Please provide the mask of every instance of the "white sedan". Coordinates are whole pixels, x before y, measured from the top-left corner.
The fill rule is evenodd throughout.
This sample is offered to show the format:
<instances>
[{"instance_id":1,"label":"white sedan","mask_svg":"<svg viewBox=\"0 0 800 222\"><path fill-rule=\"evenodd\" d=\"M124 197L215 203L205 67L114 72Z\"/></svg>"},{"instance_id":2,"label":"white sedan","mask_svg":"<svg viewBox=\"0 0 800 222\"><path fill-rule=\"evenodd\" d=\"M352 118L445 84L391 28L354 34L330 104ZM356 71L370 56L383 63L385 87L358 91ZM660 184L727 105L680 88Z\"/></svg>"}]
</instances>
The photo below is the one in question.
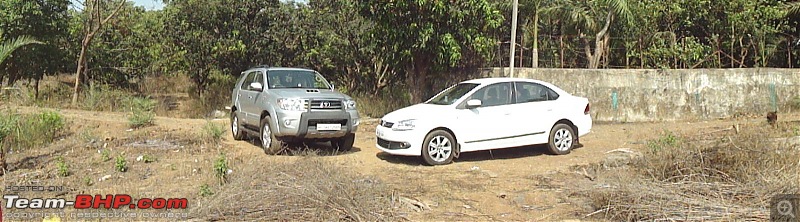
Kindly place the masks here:
<instances>
[{"instance_id":1,"label":"white sedan","mask_svg":"<svg viewBox=\"0 0 800 222\"><path fill-rule=\"evenodd\" d=\"M421 156L424 162L430 165L450 164L460 153L537 144L547 144L551 153L558 155L568 154L578 143L578 138L590 132L592 125L592 120L589 112L590 106L587 98L574 96L550 83L531 79L511 78L485 78L465 81L450 87L423 103L403 108L385 115L376 128L377 140L376 147L388 154L410 156Z\"/></svg>"}]
</instances>

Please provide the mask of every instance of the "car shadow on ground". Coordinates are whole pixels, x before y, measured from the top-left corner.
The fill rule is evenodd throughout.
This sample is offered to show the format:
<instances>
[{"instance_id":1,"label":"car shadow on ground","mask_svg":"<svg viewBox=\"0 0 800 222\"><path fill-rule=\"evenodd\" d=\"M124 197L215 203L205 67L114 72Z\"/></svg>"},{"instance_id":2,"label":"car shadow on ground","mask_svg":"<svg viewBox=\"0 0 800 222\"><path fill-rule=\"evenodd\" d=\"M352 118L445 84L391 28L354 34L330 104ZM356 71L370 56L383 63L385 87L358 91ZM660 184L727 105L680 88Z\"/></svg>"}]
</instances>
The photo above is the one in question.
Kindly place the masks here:
<instances>
[{"instance_id":1,"label":"car shadow on ground","mask_svg":"<svg viewBox=\"0 0 800 222\"><path fill-rule=\"evenodd\" d=\"M528 146L524 146L496 149L463 153L453 162L476 162L492 160L513 159L523 158L544 155L551 155L548 151L547 145L530 145ZM383 152L381 152L375 155L382 160L391 163L412 165L413 166L423 165L423 160L418 156L396 156ZM579 144L573 149L578 149L583 147L583 144Z\"/></svg>"},{"instance_id":2,"label":"car shadow on ground","mask_svg":"<svg viewBox=\"0 0 800 222\"><path fill-rule=\"evenodd\" d=\"M299 142L289 143L286 149L278 155L291 156L306 156L310 155L325 156L335 156L353 154L362 150L361 148L355 146L351 148L351 150L345 152L339 151L335 149L331 146L330 142L321 142L310 141L306 142ZM247 141L252 145L257 149L261 149L261 142L257 139Z\"/></svg>"}]
</instances>

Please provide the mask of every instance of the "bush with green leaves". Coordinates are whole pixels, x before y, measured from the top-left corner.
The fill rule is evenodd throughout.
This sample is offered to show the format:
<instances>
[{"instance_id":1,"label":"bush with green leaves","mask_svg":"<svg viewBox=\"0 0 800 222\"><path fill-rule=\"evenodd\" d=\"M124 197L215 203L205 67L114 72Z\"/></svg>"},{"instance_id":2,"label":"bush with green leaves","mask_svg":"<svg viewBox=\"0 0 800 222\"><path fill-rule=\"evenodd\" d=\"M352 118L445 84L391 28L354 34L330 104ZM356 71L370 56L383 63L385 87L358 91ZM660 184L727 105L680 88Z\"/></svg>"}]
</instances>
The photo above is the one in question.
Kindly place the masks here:
<instances>
[{"instance_id":1,"label":"bush with green leaves","mask_svg":"<svg viewBox=\"0 0 800 222\"><path fill-rule=\"evenodd\" d=\"M156 101L148 98L138 98L138 97L131 100L130 109L131 109L131 113L128 119L130 127L134 128L138 128L153 125L155 116L154 110L156 105Z\"/></svg>"},{"instance_id":2,"label":"bush with green leaves","mask_svg":"<svg viewBox=\"0 0 800 222\"><path fill-rule=\"evenodd\" d=\"M125 156L120 155L116 157L115 162L115 167L116 171L121 172L126 172L128 168L127 167L127 163L124 157Z\"/></svg>"},{"instance_id":3,"label":"bush with green leaves","mask_svg":"<svg viewBox=\"0 0 800 222\"><path fill-rule=\"evenodd\" d=\"M56 164L58 173L58 175L62 177L66 177L70 175L69 166L64 159L63 156L59 156L56 160Z\"/></svg>"},{"instance_id":4,"label":"bush with green leaves","mask_svg":"<svg viewBox=\"0 0 800 222\"><path fill-rule=\"evenodd\" d=\"M0 143L5 147L14 147L18 149L24 149L34 147L43 146L54 141L64 129L66 124L63 116L55 111L44 111L38 114L21 114L14 112L8 112L0 114Z\"/></svg>"},{"instance_id":5,"label":"bush with green leaves","mask_svg":"<svg viewBox=\"0 0 800 222\"><path fill-rule=\"evenodd\" d=\"M208 121L203 128L203 137L210 141L216 142L220 140L223 136L226 130L227 129L223 126L210 121Z\"/></svg>"},{"instance_id":6,"label":"bush with green leaves","mask_svg":"<svg viewBox=\"0 0 800 222\"><path fill-rule=\"evenodd\" d=\"M226 183L227 179L228 164L226 156L224 153L220 153L218 157L214 162L214 163L213 167L215 176L219 179L220 184Z\"/></svg>"}]
</instances>

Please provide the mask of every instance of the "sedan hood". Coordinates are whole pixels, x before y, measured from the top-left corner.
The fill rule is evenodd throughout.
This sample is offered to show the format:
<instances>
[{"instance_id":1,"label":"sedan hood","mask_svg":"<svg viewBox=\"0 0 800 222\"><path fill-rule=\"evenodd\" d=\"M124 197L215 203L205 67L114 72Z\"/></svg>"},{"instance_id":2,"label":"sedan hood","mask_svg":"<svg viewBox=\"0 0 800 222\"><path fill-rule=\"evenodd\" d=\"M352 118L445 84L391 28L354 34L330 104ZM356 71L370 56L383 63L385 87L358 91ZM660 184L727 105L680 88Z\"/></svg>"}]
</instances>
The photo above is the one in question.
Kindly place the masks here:
<instances>
[{"instance_id":1,"label":"sedan hood","mask_svg":"<svg viewBox=\"0 0 800 222\"><path fill-rule=\"evenodd\" d=\"M340 92L326 89L301 89L270 89L269 92L274 94L278 97L283 98L292 98L315 99L352 99L352 98Z\"/></svg>"},{"instance_id":2,"label":"sedan hood","mask_svg":"<svg viewBox=\"0 0 800 222\"><path fill-rule=\"evenodd\" d=\"M409 119L418 119L416 120L433 118L440 113L444 113L448 109L452 109L452 106L443 105L425 104L421 103L400 109L389 113L385 115L382 119L386 121L392 122L396 122Z\"/></svg>"}]
</instances>

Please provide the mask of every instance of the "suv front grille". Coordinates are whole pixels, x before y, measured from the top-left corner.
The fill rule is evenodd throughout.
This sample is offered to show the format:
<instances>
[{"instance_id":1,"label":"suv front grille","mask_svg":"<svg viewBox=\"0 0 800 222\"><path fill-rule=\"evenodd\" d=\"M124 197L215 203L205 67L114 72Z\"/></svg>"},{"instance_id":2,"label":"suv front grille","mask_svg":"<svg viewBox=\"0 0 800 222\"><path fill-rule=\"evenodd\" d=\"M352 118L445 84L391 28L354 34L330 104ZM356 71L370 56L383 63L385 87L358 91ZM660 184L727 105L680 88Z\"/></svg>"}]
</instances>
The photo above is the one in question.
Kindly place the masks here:
<instances>
[{"instance_id":1,"label":"suv front grille","mask_svg":"<svg viewBox=\"0 0 800 222\"><path fill-rule=\"evenodd\" d=\"M311 100L309 104L310 104L310 109L315 110L331 110L342 109L343 107L342 101L338 100Z\"/></svg>"}]
</instances>

